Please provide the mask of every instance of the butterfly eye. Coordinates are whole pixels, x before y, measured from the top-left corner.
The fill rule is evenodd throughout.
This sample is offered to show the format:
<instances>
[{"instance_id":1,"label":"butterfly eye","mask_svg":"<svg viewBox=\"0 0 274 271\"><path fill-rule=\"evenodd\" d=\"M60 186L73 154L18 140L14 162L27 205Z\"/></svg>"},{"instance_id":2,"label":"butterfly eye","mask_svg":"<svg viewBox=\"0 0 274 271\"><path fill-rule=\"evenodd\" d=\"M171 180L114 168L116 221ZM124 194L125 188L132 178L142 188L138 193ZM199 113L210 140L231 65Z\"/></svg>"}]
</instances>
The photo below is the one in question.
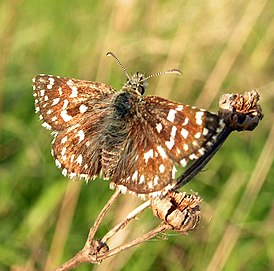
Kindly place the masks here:
<instances>
[{"instance_id":1,"label":"butterfly eye","mask_svg":"<svg viewBox=\"0 0 274 271\"><path fill-rule=\"evenodd\" d=\"M138 87L138 91L142 96L144 94L145 90L145 89L143 85L139 85Z\"/></svg>"}]
</instances>

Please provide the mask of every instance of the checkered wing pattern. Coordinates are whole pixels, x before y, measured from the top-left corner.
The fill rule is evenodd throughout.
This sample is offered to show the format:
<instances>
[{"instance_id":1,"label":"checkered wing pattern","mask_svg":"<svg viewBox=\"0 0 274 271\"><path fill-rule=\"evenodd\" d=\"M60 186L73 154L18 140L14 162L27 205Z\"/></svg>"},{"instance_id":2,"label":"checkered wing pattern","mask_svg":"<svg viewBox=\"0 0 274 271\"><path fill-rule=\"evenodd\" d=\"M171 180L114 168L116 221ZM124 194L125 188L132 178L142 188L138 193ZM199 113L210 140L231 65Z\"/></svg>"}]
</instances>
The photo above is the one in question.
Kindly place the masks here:
<instances>
[{"instance_id":1,"label":"checkered wing pattern","mask_svg":"<svg viewBox=\"0 0 274 271\"><path fill-rule=\"evenodd\" d=\"M222 120L216 115L206 111L190 106L173 102L156 96L146 96L140 103L138 108L140 117L135 119L133 123L121 152L121 157L117 165L113 174L113 182L128 188L133 191L138 191L138 194L148 194L171 189L175 182L176 165L186 166L189 160L195 160L202 156L212 145L216 140L218 133L220 133L224 125Z\"/></svg>"},{"instance_id":2,"label":"checkered wing pattern","mask_svg":"<svg viewBox=\"0 0 274 271\"><path fill-rule=\"evenodd\" d=\"M101 168L101 158L103 122L106 117L110 112L109 111L112 96L115 90L109 86L100 83L73 79L47 75L38 75L33 79L33 83L35 102L35 110L40 114L39 118L43 121L43 126L48 129L53 131L54 141L53 139L52 153L57 167L61 168L63 175L68 176L72 178L77 177L85 178L86 180L94 178L99 175Z\"/></svg>"}]
</instances>

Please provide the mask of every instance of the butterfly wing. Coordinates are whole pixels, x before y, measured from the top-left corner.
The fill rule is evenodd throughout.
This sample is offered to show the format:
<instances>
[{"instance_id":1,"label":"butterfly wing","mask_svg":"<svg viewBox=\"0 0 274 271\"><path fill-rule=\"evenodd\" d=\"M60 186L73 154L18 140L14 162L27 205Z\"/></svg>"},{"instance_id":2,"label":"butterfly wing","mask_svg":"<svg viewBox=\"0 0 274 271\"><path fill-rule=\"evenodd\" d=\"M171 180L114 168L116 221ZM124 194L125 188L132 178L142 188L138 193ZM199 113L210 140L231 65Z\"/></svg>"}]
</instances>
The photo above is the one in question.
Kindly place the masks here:
<instances>
[{"instance_id":1,"label":"butterfly wing","mask_svg":"<svg viewBox=\"0 0 274 271\"><path fill-rule=\"evenodd\" d=\"M43 126L53 131L54 138L52 149L52 154L55 159L56 165L62 169L63 175L71 177L82 177L86 179L90 179L95 177L100 173L101 167L102 132L104 129L104 120L111 111L108 110L111 104L113 94L117 92L112 87L100 83L46 75L38 75L33 80L33 84L36 112L40 113L40 119L44 121Z\"/></svg>"},{"instance_id":2,"label":"butterfly wing","mask_svg":"<svg viewBox=\"0 0 274 271\"><path fill-rule=\"evenodd\" d=\"M176 165L179 164L186 166L189 160L194 160L203 155L205 151L209 149L216 140L218 133L220 133L224 125L222 120L216 115L206 111L182 104L177 103L155 96L147 96L140 102L139 111L130 131L123 147L123 152L111 180L116 184L138 194L149 194L162 193L171 189L175 182Z\"/></svg>"}]
</instances>

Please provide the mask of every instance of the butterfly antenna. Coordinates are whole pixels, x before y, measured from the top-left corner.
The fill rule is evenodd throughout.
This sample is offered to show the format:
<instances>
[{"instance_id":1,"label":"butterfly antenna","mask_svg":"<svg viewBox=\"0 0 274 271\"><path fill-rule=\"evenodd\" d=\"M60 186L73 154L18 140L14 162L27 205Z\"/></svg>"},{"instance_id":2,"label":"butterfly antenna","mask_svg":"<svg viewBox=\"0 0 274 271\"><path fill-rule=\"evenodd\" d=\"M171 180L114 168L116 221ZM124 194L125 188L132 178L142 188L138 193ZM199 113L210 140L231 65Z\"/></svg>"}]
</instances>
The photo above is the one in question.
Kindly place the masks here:
<instances>
[{"instance_id":1,"label":"butterfly antenna","mask_svg":"<svg viewBox=\"0 0 274 271\"><path fill-rule=\"evenodd\" d=\"M118 58L117 58L113 52L109 52L105 55L108 56L112 56L122 69L124 72L127 78L130 79L130 78L129 74L124 66Z\"/></svg>"},{"instance_id":2,"label":"butterfly antenna","mask_svg":"<svg viewBox=\"0 0 274 271\"><path fill-rule=\"evenodd\" d=\"M147 81L149 79L153 77L158 76L163 74L174 73L181 75L182 75L182 72L178 69L172 69L170 70L169 70L161 72L156 73L149 76L141 80L141 82Z\"/></svg>"}]
</instances>

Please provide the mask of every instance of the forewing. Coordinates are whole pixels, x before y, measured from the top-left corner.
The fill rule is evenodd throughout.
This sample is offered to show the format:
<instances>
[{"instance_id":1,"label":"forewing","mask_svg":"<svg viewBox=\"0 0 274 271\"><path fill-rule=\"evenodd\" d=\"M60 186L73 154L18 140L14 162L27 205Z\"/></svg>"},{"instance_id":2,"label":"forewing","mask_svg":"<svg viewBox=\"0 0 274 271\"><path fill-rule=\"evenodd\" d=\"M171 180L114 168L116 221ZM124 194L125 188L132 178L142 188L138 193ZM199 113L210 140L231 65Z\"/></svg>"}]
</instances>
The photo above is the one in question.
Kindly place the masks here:
<instances>
[{"instance_id":1,"label":"forewing","mask_svg":"<svg viewBox=\"0 0 274 271\"><path fill-rule=\"evenodd\" d=\"M38 75L33 80L33 85L36 111L40 113L40 119L44 121L43 126L53 131L54 138L52 148L52 154L58 167L62 169L63 175L71 177L79 177L89 179L96 177L100 173L101 167L101 157L102 135L104 128L106 116L110 113L110 107L115 90L109 86L100 83L73 79L47 75Z\"/></svg>"},{"instance_id":2,"label":"forewing","mask_svg":"<svg viewBox=\"0 0 274 271\"><path fill-rule=\"evenodd\" d=\"M40 113L39 118L44 121L42 125L49 130L59 131L79 123L84 113L93 111L93 105L99 101L105 99L116 92L112 87L101 83L67 78L63 78L58 76L44 75L39 75L33 78L33 95L35 99L35 110Z\"/></svg>"}]
</instances>

